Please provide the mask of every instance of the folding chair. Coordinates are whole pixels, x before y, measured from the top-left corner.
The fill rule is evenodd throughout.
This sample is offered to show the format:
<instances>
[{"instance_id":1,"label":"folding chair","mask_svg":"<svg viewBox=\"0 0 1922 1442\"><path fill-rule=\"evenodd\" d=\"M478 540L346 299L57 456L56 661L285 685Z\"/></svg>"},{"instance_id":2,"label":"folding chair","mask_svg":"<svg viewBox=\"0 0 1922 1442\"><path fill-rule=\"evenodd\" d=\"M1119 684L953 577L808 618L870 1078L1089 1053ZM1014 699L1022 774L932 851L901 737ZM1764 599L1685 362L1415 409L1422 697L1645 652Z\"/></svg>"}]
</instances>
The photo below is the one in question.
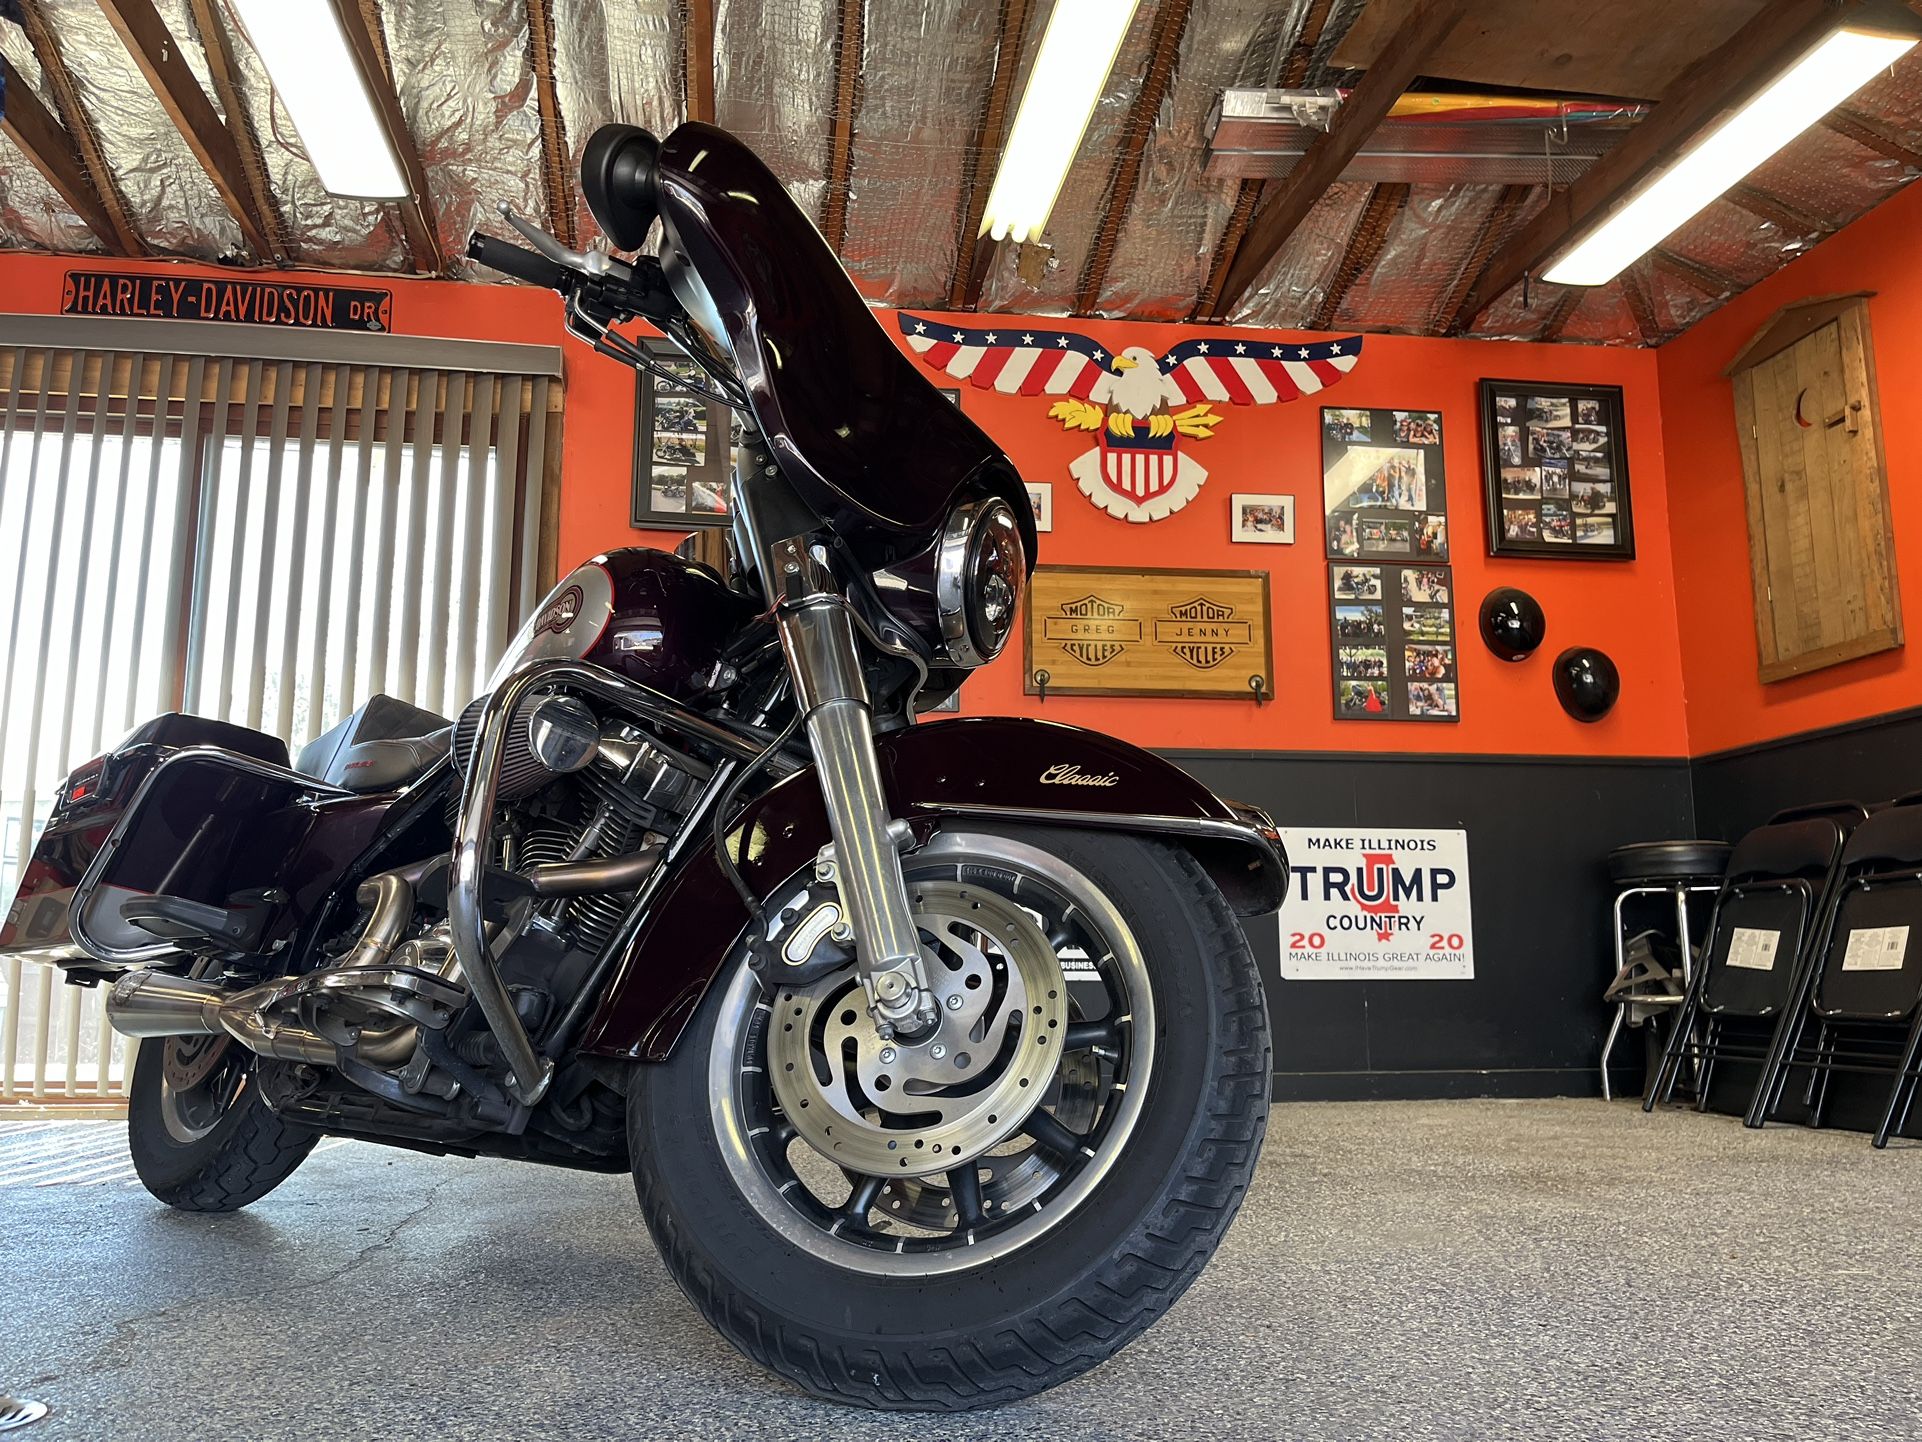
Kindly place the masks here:
<instances>
[{"instance_id":1,"label":"folding chair","mask_svg":"<svg viewBox=\"0 0 1922 1442\"><path fill-rule=\"evenodd\" d=\"M1837 1072L1891 1077L1892 1081L1873 1140L1878 1149L1905 1123L1918 1083L1918 1052L1922 1050L1922 792L1875 812L1849 836L1809 965L1781 1019L1771 1053L1746 1120L1757 1127L1779 1111L1788 1079L1796 1071L1808 1071L1804 1101L1810 1126L1823 1125L1831 1080Z\"/></svg>"},{"instance_id":2,"label":"folding chair","mask_svg":"<svg viewBox=\"0 0 1922 1442\"><path fill-rule=\"evenodd\" d=\"M1708 1110L1718 1064L1732 1062L1762 1071L1769 1061L1780 1016L1801 983L1811 938L1823 913L1824 900L1836 876L1845 840L1867 811L1853 802L1793 808L1746 835L1736 846L1710 920L1701 966L1696 969L1655 1077L1644 1099L1645 1112L1670 1099L1685 1063L1694 1064L1697 1110Z\"/></svg>"}]
</instances>

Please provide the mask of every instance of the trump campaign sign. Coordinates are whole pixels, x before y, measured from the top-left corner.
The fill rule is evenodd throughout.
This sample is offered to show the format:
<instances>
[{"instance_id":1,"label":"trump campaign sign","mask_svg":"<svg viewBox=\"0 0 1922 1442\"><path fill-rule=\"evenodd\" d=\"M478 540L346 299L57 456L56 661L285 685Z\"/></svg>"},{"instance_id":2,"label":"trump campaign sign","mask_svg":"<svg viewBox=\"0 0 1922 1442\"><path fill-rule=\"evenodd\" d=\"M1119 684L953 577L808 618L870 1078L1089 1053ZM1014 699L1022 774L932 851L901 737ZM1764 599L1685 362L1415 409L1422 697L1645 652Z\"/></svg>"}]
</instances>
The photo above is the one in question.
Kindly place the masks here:
<instances>
[{"instance_id":1,"label":"trump campaign sign","mask_svg":"<svg viewBox=\"0 0 1922 1442\"><path fill-rule=\"evenodd\" d=\"M1370 828L1282 828L1290 874L1287 896L1280 913L1280 975L1289 980L1471 980L1473 976L1472 924L1466 833L1460 830L1389 830Z\"/></svg>"}]
</instances>

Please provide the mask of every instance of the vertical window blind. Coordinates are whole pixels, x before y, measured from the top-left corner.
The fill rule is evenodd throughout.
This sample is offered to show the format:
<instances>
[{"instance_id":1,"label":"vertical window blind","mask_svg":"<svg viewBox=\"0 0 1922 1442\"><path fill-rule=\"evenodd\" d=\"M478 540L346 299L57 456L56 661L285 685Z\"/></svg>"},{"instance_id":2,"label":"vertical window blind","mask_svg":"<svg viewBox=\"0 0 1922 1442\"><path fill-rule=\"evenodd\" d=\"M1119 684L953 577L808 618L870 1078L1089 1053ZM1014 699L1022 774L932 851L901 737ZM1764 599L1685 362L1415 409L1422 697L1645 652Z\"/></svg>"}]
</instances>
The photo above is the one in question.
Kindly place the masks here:
<instances>
[{"instance_id":1,"label":"vertical window blind","mask_svg":"<svg viewBox=\"0 0 1922 1442\"><path fill-rule=\"evenodd\" d=\"M471 699L553 574L549 539L561 440L557 351L352 337L360 360L302 359L285 337L264 358L6 343L9 318L0 318L0 609L10 621L0 659L0 892L10 902L60 782L73 766L112 747L134 724L169 709L260 728L298 747L380 691L451 717ZM0 968L0 1101L101 1100L124 1095L125 1048L106 1026L99 993L63 985L54 970L9 959ZM139 338L179 329L143 326Z\"/></svg>"}]
</instances>

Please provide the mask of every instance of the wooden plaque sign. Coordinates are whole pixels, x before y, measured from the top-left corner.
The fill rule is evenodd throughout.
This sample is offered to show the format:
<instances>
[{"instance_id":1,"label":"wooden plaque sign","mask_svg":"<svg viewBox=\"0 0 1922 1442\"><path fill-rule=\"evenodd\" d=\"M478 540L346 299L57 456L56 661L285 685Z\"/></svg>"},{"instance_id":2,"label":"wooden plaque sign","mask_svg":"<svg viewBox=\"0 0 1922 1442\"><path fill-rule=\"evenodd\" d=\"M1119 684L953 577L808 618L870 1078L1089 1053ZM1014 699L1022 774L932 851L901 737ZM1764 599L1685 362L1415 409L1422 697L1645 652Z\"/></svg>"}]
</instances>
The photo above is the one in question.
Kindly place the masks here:
<instances>
[{"instance_id":1,"label":"wooden plaque sign","mask_svg":"<svg viewBox=\"0 0 1922 1442\"><path fill-rule=\"evenodd\" d=\"M1270 699L1274 698L1267 571L1128 570L1073 566L1037 567L1028 592L1025 637L1025 689L1029 695L1125 695Z\"/></svg>"}]
</instances>

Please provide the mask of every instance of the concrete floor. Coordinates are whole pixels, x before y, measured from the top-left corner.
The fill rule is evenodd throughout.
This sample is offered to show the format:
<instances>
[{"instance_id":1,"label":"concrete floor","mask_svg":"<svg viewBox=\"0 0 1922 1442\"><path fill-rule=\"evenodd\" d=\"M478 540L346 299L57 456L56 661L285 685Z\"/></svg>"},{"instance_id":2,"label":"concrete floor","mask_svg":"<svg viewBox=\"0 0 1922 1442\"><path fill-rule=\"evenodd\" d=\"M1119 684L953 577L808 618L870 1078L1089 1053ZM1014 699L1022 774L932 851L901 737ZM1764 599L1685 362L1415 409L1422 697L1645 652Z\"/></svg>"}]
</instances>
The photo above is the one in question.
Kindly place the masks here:
<instances>
[{"instance_id":1,"label":"concrete floor","mask_svg":"<svg viewBox=\"0 0 1922 1442\"><path fill-rule=\"evenodd\" d=\"M684 1302L650 1250L626 1181L502 1164L418 1158L358 1144L332 1145L250 1212L218 1219L172 1214L129 1183L108 1131L71 1132L94 1155L75 1181L36 1185L75 1168L8 1168L36 1134L0 1134L0 1388L40 1398L56 1410L23 1439L631 1437L972 1439L1369 1438L1922 1438L1922 1148L1900 1144L1877 1156L1860 1135L1777 1128L1750 1134L1730 1119L1570 1102L1290 1105L1276 1109L1258 1181L1224 1249L1170 1317L1096 1373L1018 1408L957 1418L883 1417L816 1404L736 1356Z\"/></svg>"}]
</instances>

